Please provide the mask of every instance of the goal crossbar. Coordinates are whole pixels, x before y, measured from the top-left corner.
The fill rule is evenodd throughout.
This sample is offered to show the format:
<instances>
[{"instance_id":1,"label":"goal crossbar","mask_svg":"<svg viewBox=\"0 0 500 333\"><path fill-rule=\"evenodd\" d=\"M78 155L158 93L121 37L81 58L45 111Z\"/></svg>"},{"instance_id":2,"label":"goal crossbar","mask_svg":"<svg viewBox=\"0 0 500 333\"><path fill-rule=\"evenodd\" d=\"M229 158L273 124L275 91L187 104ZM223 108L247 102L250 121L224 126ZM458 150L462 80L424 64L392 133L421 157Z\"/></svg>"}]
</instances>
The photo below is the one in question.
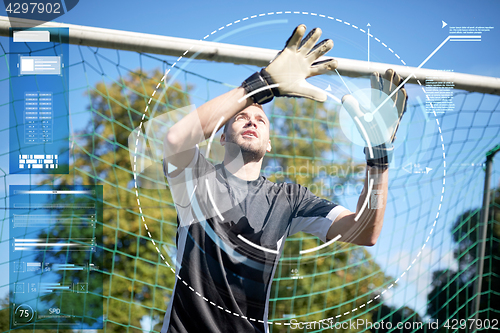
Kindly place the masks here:
<instances>
[{"instance_id":1,"label":"goal crossbar","mask_svg":"<svg viewBox=\"0 0 500 333\"><path fill-rule=\"evenodd\" d=\"M9 27L28 27L32 26L52 28L57 27L64 27L69 28L69 43L78 45L164 55L180 57L194 57L198 59L220 62L251 65L262 67L266 66L276 55L279 50L268 49L181 38L85 26L53 22L43 22L31 20L11 18L0 16L0 36L9 36ZM420 83L424 85L427 78L431 78L435 81L448 82L453 82L454 88L474 92L500 95L500 78L452 72L445 72L437 70L382 63L364 61L335 57L338 62L338 70L343 76L356 77L367 76L374 72L384 72L389 68L393 69L406 79L410 75L409 83Z\"/></svg>"}]
</instances>

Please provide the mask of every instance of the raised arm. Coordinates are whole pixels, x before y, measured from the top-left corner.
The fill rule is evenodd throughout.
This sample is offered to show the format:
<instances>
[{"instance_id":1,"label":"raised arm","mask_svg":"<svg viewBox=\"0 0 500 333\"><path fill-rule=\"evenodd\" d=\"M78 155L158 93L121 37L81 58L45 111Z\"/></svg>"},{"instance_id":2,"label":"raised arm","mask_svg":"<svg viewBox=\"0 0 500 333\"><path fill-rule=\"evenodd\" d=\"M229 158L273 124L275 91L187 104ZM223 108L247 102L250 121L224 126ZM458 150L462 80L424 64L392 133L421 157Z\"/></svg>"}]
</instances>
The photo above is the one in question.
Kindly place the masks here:
<instances>
[{"instance_id":1,"label":"raised arm","mask_svg":"<svg viewBox=\"0 0 500 333\"><path fill-rule=\"evenodd\" d=\"M373 246L376 242L382 230L388 191L388 169L383 169L367 166L365 181L363 190L358 200L356 212L346 210L338 216L330 228L327 235L327 240L330 240L340 235L339 241L365 246ZM370 195L367 194L370 189Z\"/></svg>"},{"instance_id":2,"label":"raised arm","mask_svg":"<svg viewBox=\"0 0 500 333\"><path fill-rule=\"evenodd\" d=\"M316 44L321 34L321 29L315 28L303 39L306 29L305 25L299 25L288 40L285 47L267 67L247 78L240 87L232 90L207 102L189 114L169 129L164 139L164 150L165 162L174 166L175 171L168 173L173 177L182 171L194 157L195 145L209 137L222 118L221 127L232 117L253 103L264 104L272 100L274 96L306 97L317 100L322 102L326 100L326 94L321 90L308 83L306 78L334 70L337 66L336 60L332 59L321 61L315 61L333 47L333 42L328 39Z\"/></svg>"},{"instance_id":3,"label":"raised arm","mask_svg":"<svg viewBox=\"0 0 500 333\"><path fill-rule=\"evenodd\" d=\"M193 158L195 153L195 145L209 137L219 122L222 117L222 126L229 119L239 112L253 103L252 98L244 98L246 92L243 87L238 87L205 103L195 110L187 115L168 130L164 139L164 155L167 162L174 166L175 171L169 173L170 177L175 177L179 173L188 165Z\"/></svg>"},{"instance_id":4,"label":"raised arm","mask_svg":"<svg viewBox=\"0 0 500 333\"><path fill-rule=\"evenodd\" d=\"M365 141L364 151L367 159L367 168L363 191L358 200L356 212L345 211L338 216L332 224L327 235L327 240L333 239L340 235L338 240L359 245L373 246L381 233L386 205L388 189L388 169L394 148L393 144L400 121L406 109L407 95L405 88L400 86L403 79L390 68L383 77L376 73L371 76L371 105L370 110L365 110L353 96L347 95L342 98L343 105L355 122L361 135Z\"/></svg>"}]
</instances>

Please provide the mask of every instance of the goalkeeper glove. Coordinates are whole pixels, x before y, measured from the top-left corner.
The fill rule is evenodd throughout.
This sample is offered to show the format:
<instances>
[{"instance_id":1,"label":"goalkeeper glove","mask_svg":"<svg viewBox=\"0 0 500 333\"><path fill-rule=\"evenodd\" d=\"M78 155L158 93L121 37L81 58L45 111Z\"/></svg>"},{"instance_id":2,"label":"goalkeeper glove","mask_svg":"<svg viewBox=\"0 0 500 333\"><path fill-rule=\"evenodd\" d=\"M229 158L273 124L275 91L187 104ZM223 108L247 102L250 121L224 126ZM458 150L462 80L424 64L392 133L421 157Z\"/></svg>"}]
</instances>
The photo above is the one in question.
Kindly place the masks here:
<instances>
[{"instance_id":1,"label":"goalkeeper glove","mask_svg":"<svg viewBox=\"0 0 500 333\"><path fill-rule=\"evenodd\" d=\"M399 124L403 115L406 110L407 98L407 93L403 86L399 90L395 91L403 81L399 75L395 73L393 69L388 69L383 77L378 73L373 73L371 77L371 104L369 110L361 106L356 98L351 95L345 95L342 99L343 106L353 119L361 135L365 142L365 146L364 150L368 165L386 169L391 161L394 148L393 144ZM391 98L388 97L393 94Z\"/></svg>"},{"instance_id":2,"label":"goalkeeper glove","mask_svg":"<svg viewBox=\"0 0 500 333\"><path fill-rule=\"evenodd\" d=\"M321 29L317 28L313 29L306 37L302 39L306 30L306 26L302 24L296 28L291 36L288 40L285 47L268 66L260 71L255 73L245 80L242 85L245 90L251 97L255 103L262 104L270 102L274 96L305 97L322 102L326 101L326 93L306 81L306 78L325 73L336 69L338 62L334 59L330 59L319 61L315 61L320 57L333 48L333 40L327 39L315 45L322 33Z\"/></svg>"}]
</instances>

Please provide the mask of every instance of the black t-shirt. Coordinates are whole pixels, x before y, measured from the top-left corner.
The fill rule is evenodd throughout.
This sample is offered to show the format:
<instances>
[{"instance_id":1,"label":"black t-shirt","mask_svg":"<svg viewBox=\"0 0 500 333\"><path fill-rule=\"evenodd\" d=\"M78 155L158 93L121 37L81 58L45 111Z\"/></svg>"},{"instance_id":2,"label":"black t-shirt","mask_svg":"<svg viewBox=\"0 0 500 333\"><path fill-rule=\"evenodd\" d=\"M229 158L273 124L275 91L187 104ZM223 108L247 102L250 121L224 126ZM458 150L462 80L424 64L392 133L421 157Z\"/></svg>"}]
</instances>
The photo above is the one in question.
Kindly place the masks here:
<instances>
[{"instance_id":1,"label":"black t-shirt","mask_svg":"<svg viewBox=\"0 0 500 333\"><path fill-rule=\"evenodd\" d=\"M176 281L172 297L165 316L161 332L267 332L268 301L273 277L286 237L300 231L311 233L325 241L327 232L333 220L342 212L344 208L314 195L306 188L300 185L285 183L276 184L261 176L255 181L245 181L229 173L223 164L211 165L197 149L193 162L177 176L168 179L178 215L176 270Z\"/></svg>"}]
</instances>

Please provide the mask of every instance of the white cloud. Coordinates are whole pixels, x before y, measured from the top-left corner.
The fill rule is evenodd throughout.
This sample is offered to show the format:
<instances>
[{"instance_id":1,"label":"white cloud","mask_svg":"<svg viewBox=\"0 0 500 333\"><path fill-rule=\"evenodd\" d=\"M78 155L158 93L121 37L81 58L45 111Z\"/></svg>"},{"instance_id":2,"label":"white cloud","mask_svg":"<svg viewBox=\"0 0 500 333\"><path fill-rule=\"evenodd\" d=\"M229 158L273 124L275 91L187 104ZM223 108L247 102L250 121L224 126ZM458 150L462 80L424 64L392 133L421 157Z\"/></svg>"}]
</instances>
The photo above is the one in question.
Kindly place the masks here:
<instances>
[{"instance_id":1,"label":"white cloud","mask_svg":"<svg viewBox=\"0 0 500 333\"><path fill-rule=\"evenodd\" d=\"M453 256L453 251L451 250L445 253L438 249L433 250L426 247L421 252L417 258L418 253L413 253L403 250L391 257L387 266L390 272L395 279L399 279L397 285L384 294L384 300L388 303L395 306L408 306L419 312L421 315L425 315L428 294L432 289L432 276L434 271L445 269L457 270L457 263ZM411 265L410 269L407 268Z\"/></svg>"}]
</instances>

